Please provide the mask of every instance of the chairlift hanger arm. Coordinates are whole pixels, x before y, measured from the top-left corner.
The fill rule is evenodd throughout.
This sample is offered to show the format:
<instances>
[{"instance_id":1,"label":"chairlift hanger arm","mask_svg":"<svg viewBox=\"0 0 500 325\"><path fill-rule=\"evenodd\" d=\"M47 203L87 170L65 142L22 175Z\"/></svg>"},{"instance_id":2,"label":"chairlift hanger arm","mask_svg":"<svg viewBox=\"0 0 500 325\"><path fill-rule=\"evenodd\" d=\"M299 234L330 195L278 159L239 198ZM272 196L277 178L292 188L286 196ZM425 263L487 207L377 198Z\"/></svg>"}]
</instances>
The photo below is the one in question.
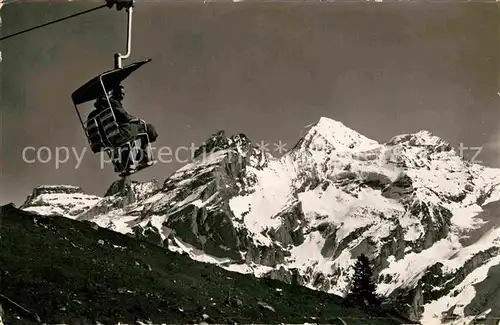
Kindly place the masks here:
<instances>
[{"instance_id":1,"label":"chairlift hanger arm","mask_svg":"<svg viewBox=\"0 0 500 325\"><path fill-rule=\"evenodd\" d=\"M128 7L126 9L128 15L127 32L127 41L126 46L127 50L126 54L116 53L115 53L114 57L115 69L121 69L122 67L122 59L128 59L131 53L131 46L132 26L132 22L133 4L133 0L132 0L132 4Z\"/></svg>"}]
</instances>

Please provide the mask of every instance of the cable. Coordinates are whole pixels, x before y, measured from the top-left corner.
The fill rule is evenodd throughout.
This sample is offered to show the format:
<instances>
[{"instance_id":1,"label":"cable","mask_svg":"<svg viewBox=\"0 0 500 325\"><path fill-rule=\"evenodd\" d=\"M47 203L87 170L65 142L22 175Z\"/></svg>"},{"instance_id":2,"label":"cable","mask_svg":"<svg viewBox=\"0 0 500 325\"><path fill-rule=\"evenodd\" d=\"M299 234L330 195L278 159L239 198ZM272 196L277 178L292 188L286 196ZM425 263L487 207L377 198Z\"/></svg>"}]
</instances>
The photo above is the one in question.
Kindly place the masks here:
<instances>
[{"instance_id":1,"label":"cable","mask_svg":"<svg viewBox=\"0 0 500 325\"><path fill-rule=\"evenodd\" d=\"M106 7L110 7L106 4L81 12L65 17L56 20L40 25L21 31L4 37L0 38L0 41L19 35L45 26L68 19L81 15L100 9Z\"/></svg>"},{"instance_id":2,"label":"cable","mask_svg":"<svg viewBox=\"0 0 500 325\"><path fill-rule=\"evenodd\" d=\"M4 1L0 4L5 5L9 4L14 3L22 0L2 0Z\"/></svg>"},{"instance_id":3,"label":"cable","mask_svg":"<svg viewBox=\"0 0 500 325\"><path fill-rule=\"evenodd\" d=\"M4 6L11 3L15 3L16 1L20 1L18 0L4 0L2 1L0 0L0 6Z\"/></svg>"}]
</instances>

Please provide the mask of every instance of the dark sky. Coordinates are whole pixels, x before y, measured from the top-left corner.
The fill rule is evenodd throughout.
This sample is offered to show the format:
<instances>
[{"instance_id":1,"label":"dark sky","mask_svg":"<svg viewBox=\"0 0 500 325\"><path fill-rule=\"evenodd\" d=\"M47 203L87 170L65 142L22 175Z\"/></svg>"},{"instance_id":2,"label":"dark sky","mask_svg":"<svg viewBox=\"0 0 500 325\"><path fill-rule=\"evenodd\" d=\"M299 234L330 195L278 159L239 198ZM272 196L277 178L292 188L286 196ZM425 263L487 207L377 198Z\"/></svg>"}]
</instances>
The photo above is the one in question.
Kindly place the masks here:
<instances>
[{"instance_id":1,"label":"dark sky","mask_svg":"<svg viewBox=\"0 0 500 325\"><path fill-rule=\"evenodd\" d=\"M154 123L160 135L155 146L175 148L200 143L221 128L228 133L246 133L253 141L286 142L290 148L298 139L304 127L324 116L338 120L372 139L385 142L394 135L427 129L455 145L484 148L477 158L485 164L499 166L500 118L499 74L500 70L500 12L497 4L409 3L329 3L221 4L142 2L134 10L132 56L124 64L150 57L152 61L126 80L127 96L124 104L131 113ZM77 160L72 153L68 162L56 169L54 160L29 164L22 160L22 148L48 146L54 156L56 147L69 147L81 152L87 143L70 99L71 92L92 77L113 67L113 53L125 50L126 14L105 8L95 12L0 42L3 59L1 66L1 133L2 139L0 205L11 201L20 204L35 186L42 184L70 184L82 186L87 192L101 195L116 177L110 164L101 169L98 155L93 156L87 148L80 166L76 169ZM99 5L99 2L43 3L6 4L2 9L2 36ZM160 163L134 176L135 180L164 179L182 163ZM188 152L182 152L181 159L188 159Z\"/></svg>"}]
</instances>

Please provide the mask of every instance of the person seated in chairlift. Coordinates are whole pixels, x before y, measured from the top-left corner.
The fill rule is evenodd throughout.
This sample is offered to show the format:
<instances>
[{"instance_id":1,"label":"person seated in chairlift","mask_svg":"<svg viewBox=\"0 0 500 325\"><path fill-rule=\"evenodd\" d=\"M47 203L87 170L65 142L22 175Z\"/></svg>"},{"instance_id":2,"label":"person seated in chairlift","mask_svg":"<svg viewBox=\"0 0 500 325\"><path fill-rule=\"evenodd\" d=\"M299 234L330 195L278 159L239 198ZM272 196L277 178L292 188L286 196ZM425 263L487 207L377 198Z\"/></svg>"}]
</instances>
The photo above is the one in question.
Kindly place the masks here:
<instances>
[{"instance_id":1,"label":"person seated in chairlift","mask_svg":"<svg viewBox=\"0 0 500 325\"><path fill-rule=\"evenodd\" d=\"M136 117L128 113L123 107L122 102L125 95L125 91L124 86L120 85L113 90L110 98L110 102L114 110L117 121L120 125L129 123L138 128L137 133L141 133L144 132L148 134L149 140L151 143L155 142L158 136L154 125L148 122L143 121Z\"/></svg>"},{"instance_id":2,"label":"person seated in chairlift","mask_svg":"<svg viewBox=\"0 0 500 325\"><path fill-rule=\"evenodd\" d=\"M104 95L99 97L94 104L96 110L90 113L89 118L94 117L100 112L105 109L111 104L117 122L123 139L129 139L136 136L140 133L145 133L148 135L150 144L151 143L155 142L158 136L155 128L153 124L141 120L127 112L123 107L122 103L125 93L124 86L120 85L113 89L112 88L109 100L109 105L107 99ZM151 159L146 155L148 143L144 141L141 141L141 151L140 155L141 165L145 160L146 164Z\"/></svg>"}]
</instances>

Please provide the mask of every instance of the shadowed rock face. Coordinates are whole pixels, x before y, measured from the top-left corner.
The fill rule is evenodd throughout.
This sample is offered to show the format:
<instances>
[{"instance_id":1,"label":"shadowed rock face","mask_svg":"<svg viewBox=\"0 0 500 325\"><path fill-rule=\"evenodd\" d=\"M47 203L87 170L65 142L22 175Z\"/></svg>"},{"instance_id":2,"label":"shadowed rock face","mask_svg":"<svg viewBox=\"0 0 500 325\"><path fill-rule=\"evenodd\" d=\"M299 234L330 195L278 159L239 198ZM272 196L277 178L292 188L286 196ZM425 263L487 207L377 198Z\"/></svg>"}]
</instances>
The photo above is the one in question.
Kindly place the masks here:
<instances>
[{"instance_id":1,"label":"shadowed rock face","mask_svg":"<svg viewBox=\"0 0 500 325\"><path fill-rule=\"evenodd\" d=\"M106 192L104 196L106 197L118 194L123 194L127 193L131 191L131 183L130 178L122 178L112 183ZM129 202L132 203L134 202Z\"/></svg>"},{"instance_id":2,"label":"shadowed rock face","mask_svg":"<svg viewBox=\"0 0 500 325\"><path fill-rule=\"evenodd\" d=\"M184 209L172 214L164 224L167 228L172 229L172 234L180 238L185 242L206 253L218 257L228 257L235 260L241 259L240 250L244 249L238 233L231 222L227 214L218 211L210 212L205 208L198 208L192 204Z\"/></svg>"},{"instance_id":3,"label":"shadowed rock face","mask_svg":"<svg viewBox=\"0 0 500 325\"><path fill-rule=\"evenodd\" d=\"M302 138L291 152L277 160L252 145L245 135L226 136L223 132L215 133L196 150L194 160L167 178L162 185L118 181L111 185L104 198L97 204L80 215L80 219L87 219L106 227L110 224L172 250L188 252L194 258L206 256L225 261L223 265L236 266L242 269L245 264L258 275L340 294L345 294L350 265L362 252L372 259L380 293L392 300L394 305L415 321L424 315L424 304L455 294L454 290L465 284L467 277L488 264L498 253L499 243L485 236L498 228L498 201L483 205L496 191L495 173L482 167L466 163L442 140L425 131L393 138L388 144L380 145L337 123L330 123L324 119Z\"/></svg>"},{"instance_id":4,"label":"shadowed rock face","mask_svg":"<svg viewBox=\"0 0 500 325\"><path fill-rule=\"evenodd\" d=\"M153 194L160 189L160 184L155 180L148 182L143 183L135 181L131 181L130 178L122 178L114 182L113 182L106 192L104 197L117 196L115 195L124 196L128 198L127 205L134 203L139 200L144 199Z\"/></svg>"},{"instance_id":5,"label":"shadowed rock face","mask_svg":"<svg viewBox=\"0 0 500 325\"><path fill-rule=\"evenodd\" d=\"M473 244L479 240L484 234L492 229L499 228L500 226L500 200L495 202L491 202L483 206L484 210L477 215L477 218L483 220L484 224L476 229L464 232L463 233L460 239L460 243L465 247Z\"/></svg>"},{"instance_id":6,"label":"shadowed rock face","mask_svg":"<svg viewBox=\"0 0 500 325\"><path fill-rule=\"evenodd\" d=\"M488 314L480 318L478 317L481 324L488 325L497 325L500 319L500 265L495 265L490 268L485 279L479 283L474 285L474 291L480 294L475 296L469 304L465 307L464 311L466 316L476 316L486 310L491 310Z\"/></svg>"},{"instance_id":7,"label":"shadowed rock face","mask_svg":"<svg viewBox=\"0 0 500 325\"><path fill-rule=\"evenodd\" d=\"M155 180L143 183L132 181L128 178L123 178L112 183L106 192L104 197L89 209L79 214L77 218L79 220L88 220L97 216L103 215L118 209L122 209L148 197L160 189L160 184Z\"/></svg>"},{"instance_id":8,"label":"shadowed rock face","mask_svg":"<svg viewBox=\"0 0 500 325\"><path fill-rule=\"evenodd\" d=\"M301 245L304 241L304 233L305 217L301 207L300 203L295 204L288 209L283 211L278 217L282 220L281 226L277 228L272 228L267 231L267 235L273 240L279 243L284 247L297 246Z\"/></svg>"},{"instance_id":9,"label":"shadowed rock face","mask_svg":"<svg viewBox=\"0 0 500 325\"><path fill-rule=\"evenodd\" d=\"M462 282L466 277L479 267L488 263L493 257L497 256L500 252L499 248L494 247L478 253L473 256L464 263L463 266L450 273L445 273L443 270L443 263L437 263L427 269L423 277L419 281L417 286L420 290L419 294L424 304L437 299L450 293L456 294L452 292L456 286Z\"/></svg>"},{"instance_id":10,"label":"shadowed rock face","mask_svg":"<svg viewBox=\"0 0 500 325\"><path fill-rule=\"evenodd\" d=\"M407 196L413 193L414 189L412 185L412 181L410 177L405 174L401 174L399 177L382 191L382 195L387 198L394 199L399 199Z\"/></svg>"}]
</instances>

